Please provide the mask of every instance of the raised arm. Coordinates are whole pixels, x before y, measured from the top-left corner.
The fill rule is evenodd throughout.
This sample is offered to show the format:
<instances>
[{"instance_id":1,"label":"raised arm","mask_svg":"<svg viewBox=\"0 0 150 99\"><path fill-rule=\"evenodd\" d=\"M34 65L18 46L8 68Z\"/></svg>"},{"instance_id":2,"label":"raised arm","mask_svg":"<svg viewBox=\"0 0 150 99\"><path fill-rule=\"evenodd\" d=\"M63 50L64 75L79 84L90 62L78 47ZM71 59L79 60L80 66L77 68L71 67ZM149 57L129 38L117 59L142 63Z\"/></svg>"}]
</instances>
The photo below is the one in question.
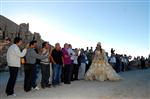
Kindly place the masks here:
<instances>
[{"instance_id":1,"label":"raised arm","mask_svg":"<svg viewBox=\"0 0 150 99\"><path fill-rule=\"evenodd\" d=\"M33 49L31 56L32 54L32 57L34 57L41 60L42 59L48 58L48 56L45 56L37 54Z\"/></svg>"},{"instance_id":2,"label":"raised arm","mask_svg":"<svg viewBox=\"0 0 150 99\"><path fill-rule=\"evenodd\" d=\"M27 51L27 49L25 49L21 52L19 48L16 47L14 50L15 54L20 57L24 57Z\"/></svg>"}]
</instances>

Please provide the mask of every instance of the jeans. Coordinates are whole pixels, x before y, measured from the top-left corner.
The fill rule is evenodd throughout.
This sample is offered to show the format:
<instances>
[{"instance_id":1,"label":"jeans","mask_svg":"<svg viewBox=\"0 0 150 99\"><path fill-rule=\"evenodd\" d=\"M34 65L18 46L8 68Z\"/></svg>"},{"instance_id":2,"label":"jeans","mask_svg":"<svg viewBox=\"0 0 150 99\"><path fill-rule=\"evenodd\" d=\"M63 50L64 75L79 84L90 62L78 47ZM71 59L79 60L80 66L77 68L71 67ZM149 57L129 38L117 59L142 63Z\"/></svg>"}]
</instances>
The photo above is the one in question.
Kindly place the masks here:
<instances>
[{"instance_id":1,"label":"jeans","mask_svg":"<svg viewBox=\"0 0 150 99\"><path fill-rule=\"evenodd\" d=\"M121 68L121 64L120 63L116 63L116 72L120 72Z\"/></svg>"},{"instance_id":2,"label":"jeans","mask_svg":"<svg viewBox=\"0 0 150 99\"><path fill-rule=\"evenodd\" d=\"M123 71L125 70L125 65L122 61L121 64L120 70Z\"/></svg>"},{"instance_id":3,"label":"jeans","mask_svg":"<svg viewBox=\"0 0 150 99\"><path fill-rule=\"evenodd\" d=\"M79 68L78 78L79 80L84 79L85 72L86 68L86 64L85 63L81 63L81 64Z\"/></svg>"},{"instance_id":4,"label":"jeans","mask_svg":"<svg viewBox=\"0 0 150 99\"><path fill-rule=\"evenodd\" d=\"M50 64L41 64L41 71L42 77L41 82L41 86L44 87L48 86L49 82L50 74Z\"/></svg>"},{"instance_id":5,"label":"jeans","mask_svg":"<svg viewBox=\"0 0 150 99\"><path fill-rule=\"evenodd\" d=\"M40 70L40 64L35 64L34 68L33 73L32 86L34 89L37 85L37 82L36 82L38 78L38 74Z\"/></svg>"},{"instance_id":6,"label":"jeans","mask_svg":"<svg viewBox=\"0 0 150 99\"><path fill-rule=\"evenodd\" d=\"M18 67L9 67L9 71L10 75L7 85L6 89L6 93L7 95L11 95L14 94L14 88L17 77L18 71Z\"/></svg>"},{"instance_id":7,"label":"jeans","mask_svg":"<svg viewBox=\"0 0 150 99\"><path fill-rule=\"evenodd\" d=\"M53 79L52 84L55 85L59 85L61 81L61 77L62 69L62 65L57 64L53 64Z\"/></svg>"}]
</instances>

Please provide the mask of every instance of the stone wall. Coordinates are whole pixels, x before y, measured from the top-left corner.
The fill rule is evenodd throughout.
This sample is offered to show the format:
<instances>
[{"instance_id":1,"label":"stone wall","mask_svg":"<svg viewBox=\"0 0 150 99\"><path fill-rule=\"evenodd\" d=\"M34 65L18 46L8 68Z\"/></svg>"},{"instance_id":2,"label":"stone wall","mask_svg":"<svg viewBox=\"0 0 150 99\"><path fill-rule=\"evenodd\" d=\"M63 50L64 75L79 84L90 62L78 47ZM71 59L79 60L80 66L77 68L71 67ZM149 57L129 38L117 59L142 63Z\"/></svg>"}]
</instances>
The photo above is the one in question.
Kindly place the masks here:
<instances>
[{"instance_id":1,"label":"stone wall","mask_svg":"<svg viewBox=\"0 0 150 99\"><path fill-rule=\"evenodd\" d=\"M43 41L41 38L40 34L35 32L34 34L29 31L29 23L22 23L19 25L16 24L16 23L1 15L0 16L0 31L2 32L0 36L3 36L1 37L0 38L0 71L4 66L5 68L6 62L6 54L8 47L12 44L5 44L5 38L10 38L13 43L13 39L17 36L21 37L23 39L23 43L24 42L22 47L23 47L27 44L32 40L37 40L39 45L39 48Z\"/></svg>"},{"instance_id":2,"label":"stone wall","mask_svg":"<svg viewBox=\"0 0 150 99\"><path fill-rule=\"evenodd\" d=\"M1 22L0 20L0 26L1 30L3 33L3 39L5 39L7 37L11 38L12 40L17 36L19 36L24 40L28 41L29 39L29 41L33 39L33 35L29 30L29 23L25 24L27 23L22 23L19 25L18 25L14 22L5 17L1 15L0 14L0 18Z\"/></svg>"},{"instance_id":3,"label":"stone wall","mask_svg":"<svg viewBox=\"0 0 150 99\"><path fill-rule=\"evenodd\" d=\"M0 28L1 28L4 33L5 31L4 39L6 37L10 37L10 38L17 35L15 34L19 32L18 29L19 31L19 26L15 23L12 21L11 21L5 17L0 15Z\"/></svg>"},{"instance_id":4,"label":"stone wall","mask_svg":"<svg viewBox=\"0 0 150 99\"><path fill-rule=\"evenodd\" d=\"M34 33L34 40L37 40L38 46L40 49L42 46L42 42L45 42L41 39L41 35L39 33L35 32Z\"/></svg>"}]
</instances>

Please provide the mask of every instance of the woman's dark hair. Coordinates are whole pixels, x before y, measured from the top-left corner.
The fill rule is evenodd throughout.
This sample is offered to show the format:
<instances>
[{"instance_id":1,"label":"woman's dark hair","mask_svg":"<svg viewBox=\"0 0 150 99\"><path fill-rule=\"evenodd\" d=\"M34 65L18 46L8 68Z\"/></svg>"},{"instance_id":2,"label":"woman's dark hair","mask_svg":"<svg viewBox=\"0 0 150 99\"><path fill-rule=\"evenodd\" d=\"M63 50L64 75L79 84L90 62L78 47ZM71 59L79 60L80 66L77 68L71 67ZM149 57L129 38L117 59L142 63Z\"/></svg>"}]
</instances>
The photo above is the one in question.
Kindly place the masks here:
<instances>
[{"instance_id":1,"label":"woman's dark hair","mask_svg":"<svg viewBox=\"0 0 150 99\"><path fill-rule=\"evenodd\" d=\"M15 37L14 40L14 44L15 44L19 43L22 39L19 37Z\"/></svg>"},{"instance_id":2,"label":"woman's dark hair","mask_svg":"<svg viewBox=\"0 0 150 99\"><path fill-rule=\"evenodd\" d=\"M44 48L48 42L43 42L42 44L42 48Z\"/></svg>"},{"instance_id":3,"label":"woman's dark hair","mask_svg":"<svg viewBox=\"0 0 150 99\"><path fill-rule=\"evenodd\" d=\"M34 40L30 42L29 45L30 46L35 44L33 43L38 43L36 42L38 41Z\"/></svg>"}]
</instances>

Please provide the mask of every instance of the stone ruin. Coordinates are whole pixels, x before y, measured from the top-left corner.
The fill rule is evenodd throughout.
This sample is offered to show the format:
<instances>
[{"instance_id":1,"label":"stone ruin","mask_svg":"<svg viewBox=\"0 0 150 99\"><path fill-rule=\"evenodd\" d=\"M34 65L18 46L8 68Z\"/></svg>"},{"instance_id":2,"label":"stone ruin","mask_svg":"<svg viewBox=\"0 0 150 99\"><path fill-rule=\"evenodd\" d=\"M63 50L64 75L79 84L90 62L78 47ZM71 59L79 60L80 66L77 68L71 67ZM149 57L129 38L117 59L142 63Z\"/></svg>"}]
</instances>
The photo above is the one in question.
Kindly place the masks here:
<instances>
[{"instance_id":1,"label":"stone ruin","mask_svg":"<svg viewBox=\"0 0 150 99\"><path fill-rule=\"evenodd\" d=\"M19 25L16 24L16 23L1 15L0 16L0 71L2 70L7 66L6 61L6 54L8 47L12 44L13 40L16 36L18 36L22 38L24 43L23 47L27 44L32 40L37 40L39 45L37 46L40 48L43 41L41 38L40 34L36 32L35 31L33 35L29 30L29 23L25 24L27 23L22 23ZM134 62L135 61L131 62L132 67L133 66L137 66L135 67L139 66L139 62L138 61ZM10 38L11 40L11 42L7 42L6 39L6 38ZM148 63L147 66L150 66L150 63ZM150 57L149 60L150 62Z\"/></svg>"},{"instance_id":2,"label":"stone ruin","mask_svg":"<svg viewBox=\"0 0 150 99\"><path fill-rule=\"evenodd\" d=\"M25 24L27 23L22 23L19 25L16 24L16 23L1 15L0 16L0 69L1 71L4 67L5 69L6 63L6 53L8 48L12 43L14 38L17 37L17 36L22 38L23 40L23 44L25 44L21 47L23 47L27 44L32 40L37 40L39 45L39 48L43 41L43 39L42 41L40 34L35 32L34 33L34 34L29 31L29 23ZM10 43L6 43L6 38L10 38L11 40L11 42Z\"/></svg>"}]
</instances>

